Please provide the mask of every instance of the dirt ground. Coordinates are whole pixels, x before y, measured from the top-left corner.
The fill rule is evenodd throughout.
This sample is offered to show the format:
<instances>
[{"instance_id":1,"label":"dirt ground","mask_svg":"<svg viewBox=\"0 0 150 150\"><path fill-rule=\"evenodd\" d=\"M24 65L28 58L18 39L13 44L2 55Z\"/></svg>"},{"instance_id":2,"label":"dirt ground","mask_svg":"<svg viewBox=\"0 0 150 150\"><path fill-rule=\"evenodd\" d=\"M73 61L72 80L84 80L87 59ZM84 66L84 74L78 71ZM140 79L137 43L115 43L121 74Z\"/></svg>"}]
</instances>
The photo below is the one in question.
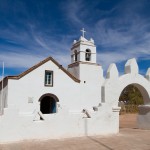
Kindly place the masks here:
<instances>
[{"instance_id":1,"label":"dirt ground","mask_svg":"<svg viewBox=\"0 0 150 150\"><path fill-rule=\"evenodd\" d=\"M128 114L124 115L120 115L120 133L116 135L105 136L87 137L73 138L69 139L55 140L47 140L41 141L43 140L38 141L34 140L18 142L19 143L14 143L4 144L0 145L0 150L150 150L150 130L143 130L137 129L136 122L136 114Z\"/></svg>"},{"instance_id":2,"label":"dirt ground","mask_svg":"<svg viewBox=\"0 0 150 150\"><path fill-rule=\"evenodd\" d=\"M123 114L125 115L120 115L119 124L121 129L122 128L138 128L137 125L136 121L137 123L137 114Z\"/></svg>"}]
</instances>

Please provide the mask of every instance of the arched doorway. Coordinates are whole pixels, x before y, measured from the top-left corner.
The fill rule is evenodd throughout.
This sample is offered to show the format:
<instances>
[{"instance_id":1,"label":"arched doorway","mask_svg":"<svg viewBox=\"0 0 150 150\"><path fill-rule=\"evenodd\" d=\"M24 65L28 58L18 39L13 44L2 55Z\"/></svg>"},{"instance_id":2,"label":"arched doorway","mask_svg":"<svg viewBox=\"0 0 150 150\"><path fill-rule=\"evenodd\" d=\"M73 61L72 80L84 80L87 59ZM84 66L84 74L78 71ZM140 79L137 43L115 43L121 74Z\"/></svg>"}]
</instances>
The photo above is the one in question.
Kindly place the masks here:
<instances>
[{"instance_id":1,"label":"arched doorway","mask_svg":"<svg viewBox=\"0 0 150 150\"><path fill-rule=\"evenodd\" d=\"M42 96L41 97L39 100L40 102L40 111L44 114L50 114L58 112L57 111L57 104L56 104L59 100L58 99L55 95L48 93L49 94L45 94Z\"/></svg>"},{"instance_id":2,"label":"arched doorway","mask_svg":"<svg viewBox=\"0 0 150 150\"><path fill-rule=\"evenodd\" d=\"M136 84L131 84L127 86L126 86L121 93L119 99L119 104L118 102L119 107L121 107L119 118L120 122L119 124L120 128L137 128L137 116L139 112L138 106L141 105L145 104L144 103L143 91L145 91L146 92L144 88L140 85Z\"/></svg>"}]
</instances>

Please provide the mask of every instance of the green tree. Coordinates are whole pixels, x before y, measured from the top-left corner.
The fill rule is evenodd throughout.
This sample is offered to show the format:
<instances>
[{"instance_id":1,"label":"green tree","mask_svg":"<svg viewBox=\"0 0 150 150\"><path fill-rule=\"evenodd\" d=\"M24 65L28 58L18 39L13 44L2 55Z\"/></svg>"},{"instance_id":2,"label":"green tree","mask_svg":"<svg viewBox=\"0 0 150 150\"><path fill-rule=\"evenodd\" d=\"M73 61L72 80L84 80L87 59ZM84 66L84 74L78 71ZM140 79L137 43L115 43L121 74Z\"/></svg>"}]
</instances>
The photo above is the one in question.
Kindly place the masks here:
<instances>
[{"instance_id":1,"label":"green tree","mask_svg":"<svg viewBox=\"0 0 150 150\"><path fill-rule=\"evenodd\" d=\"M138 105L140 105L144 103L143 98L141 93L138 89L138 88L133 85L130 85L126 87L122 92L120 96L119 101L126 101L127 104Z\"/></svg>"}]
</instances>

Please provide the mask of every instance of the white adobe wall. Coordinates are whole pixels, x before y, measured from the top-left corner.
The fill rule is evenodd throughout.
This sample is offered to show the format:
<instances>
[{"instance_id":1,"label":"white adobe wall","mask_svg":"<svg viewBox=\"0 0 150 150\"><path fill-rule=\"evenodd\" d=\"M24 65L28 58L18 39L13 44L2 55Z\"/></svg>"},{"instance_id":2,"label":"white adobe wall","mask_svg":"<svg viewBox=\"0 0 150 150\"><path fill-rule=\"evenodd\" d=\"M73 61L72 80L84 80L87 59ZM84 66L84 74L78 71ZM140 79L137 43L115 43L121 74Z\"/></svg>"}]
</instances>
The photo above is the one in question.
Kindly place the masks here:
<instances>
[{"instance_id":1,"label":"white adobe wall","mask_svg":"<svg viewBox=\"0 0 150 150\"><path fill-rule=\"evenodd\" d=\"M149 68L146 74L146 78L145 78L137 72L139 71L138 66L135 59L131 59L129 60L128 60L125 66L125 74L119 77L117 68L115 64L111 64L108 70L107 74L107 78L102 87L102 101L108 105L108 107L117 108L118 106L118 101L121 93L125 87L131 84L132 84L137 87L140 91L143 97L144 101L144 105L139 107L140 111L138 117L138 124L139 128L148 129L150 129L150 88L149 75L150 77Z\"/></svg>"},{"instance_id":2,"label":"white adobe wall","mask_svg":"<svg viewBox=\"0 0 150 150\"><path fill-rule=\"evenodd\" d=\"M9 91L8 98L8 108L5 108L5 113L0 119L0 131L2 136L0 136L0 141L4 142L13 140L46 138L60 138L80 136L91 135L107 134L118 133L118 123L113 123L111 121L116 122L117 117L114 117L118 112L111 116L112 111L107 111L105 104L101 105L101 85L104 80L103 78L101 66L96 66L92 67L84 65L80 66L82 69L82 79L80 84L73 81L65 74L54 64L50 62L48 62L43 65L37 69L25 76L19 80L9 80L8 87ZM38 100L44 93L52 93L56 95L60 100L58 110L56 114L43 115L45 120L43 121L33 121L39 109L39 104ZM54 87L44 87L44 76L45 70L54 70ZM81 110L86 109L91 117L92 118L88 118ZM33 97L34 103L28 103L28 97ZM97 111L93 111L93 106L96 106ZM14 123L13 124L10 129L10 124ZM111 127L110 126L111 122L112 123ZM83 82L86 80L86 83Z\"/></svg>"},{"instance_id":3,"label":"white adobe wall","mask_svg":"<svg viewBox=\"0 0 150 150\"><path fill-rule=\"evenodd\" d=\"M0 90L0 112L1 110L0 114L2 115L3 113L3 109L7 107L7 103L8 93L8 85L6 84L3 89L3 98L1 94L2 94L2 90ZM2 97L3 100L1 100Z\"/></svg>"},{"instance_id":4,"label":"white adobe wall","mask_svg":"<svg viewBox=\"0 0 150 150\"><path fill-rule=\"evenodd\" d=\"M77 114L70 114L66 112L56 113L58 114L52 114L49 116L43 121L34 121L32 120L32 116L22 116L18 114L13 111L12 117L11 115L7 116L7 118L3 116L0 119L0 143L13 141L35 139L51 139L66 138L84 136L105 135L110 134L114 134L118 132L118 123L116 120L117 117L115 115L111 115L111 116L106 113L105 112L105 107L102 107L101 110L94 113L91 113L92 117L93 118L86 118L84 114L83 113Z\"/></svg>"},{"instance_id":5,"label":"white adobe wall","mask_svg":"<svg viewBox=\"0 0 150 150\"><path fill-rule=\"evenodd\" d=\"M138 118L139 122L139 127L144 128L149 128L150 113L149 112L150 93L149 70L145 78L138 74L137 64L135 60L131 59L126 63L125 70L125 74L119 77L117 68L115 64L111 64L108 70L106 80L99 79L95 73L90 75L86 74L83 78L86 79L87 86L82 79L80 84L76 83L70 79L68 79L67 75L62 73L57 66L49 62L35 70L33 74L29 74L23 78L19 82L12 79L8 88L10 92L8 94L8 108L9 109L5 108L5 114L0 119L0 141L3 142L14 140L32 139L49 138L49 139L70 137L91 135L110 134L119 133L119 110L118 103L119 97L123 89L129 84L133 84L139 88L141 92L144 96L145 104L143 107L147 107L146 112L141 109L141 111ZM49 92L55 94L59 97L61 107L58 108L58 113L48 115L44 115L44 121L33 121L34 115L33 109L39 108L38 98L44 93ZM44 73L45 69L48 70L47 68L53 68L55 72L54 77L55 82L54 83L55 88L49 89L51 88L44 89ZM96 97L93 98L92 95L100 86L95 82L99 80L102 82L102 86L99 90L102 92L101 99L103 101L97 101ZM27 101L27 97L37 93L38 90L38 94L34 98L34 102L29 108ZM100 102L95 111L91 109L98 102ZM62 84L60 86L60 81L67 81L68 85ZM89 72L88 67L82 66L85 72ZM19 97L16 98L15 92L15 91L19 91ZM82 112L81 106L86 109L86 113ZM67 111L66 107L69 107L71 111ZM97 80L92 81L94 77L98 79ZM81 111L75 113L76 109ZM97 88L94 87L94 82L97 86ZM13 96L15 100L9 98ZM22 114L28 112L28 114L24 115ZM28 76L29 77L33 80L29 80ZM40 90L37 88L41 86ZM63 92L65 88L66 93ZM15 107L19 109L18 112ZM15 87L13 90L13 85ZM27 90L22 90L25 88ZM35 75L39 74L39 76ZM40 81L37 79L41 79ZM83 96L87 95L87 97Z\"/></svg>"},{"instance_id":6,"label":"white adobe wall","mask_svg":"<svg viewBox=\"0 0 150 150\"><path fill-rule=\"evenodd\" d=\"M103 81L102 69L100 66L91 68L91 67L82 64L82 70L84 75L84 79L86 79L86 83L82 80L80 84L73 81L56 66L52 63L49 62L45 64L19 80L9 80L8 89L9 87L8 102L8 108L5 109L5 113L0 119L0 141L3 142L30 139L38 139L45 138L52 139L63 138L92 135L107 134L112 134L118 132L118 124L115 120L117 119L116 114L111 115L112 112L107 110L104 104L99 106L98 106L101 101L101 85ZM39 109L39 104L38 100L42 94L48 93L49 92L54 94L59 97L60 103L59 101L60 106L57 114L44 115L44 121L33 121L36 113L35 109ZM45 70L50 70L54 70L54 87L44 89L44 76ZM88 118L82 111L84 109L86 109L91 117L92 118ZM28 103L28 96L35 98L34 99L34 103ZM93 106L97 106L97 111L93 111ZM86 73L90 71L89 75ZM35 93L37 95L32 97Z\"/></svg>"},{"instance_id":7,"label":"white adobe wall","mask_svg":"<svg viewBox=\"0 0 150 150\"><path fill-rule=\"evenodd\" d=\"M101 102L101 87L104 81L103 74L103 70L101 66L96 64L95 65L91 64L79 64L79 68L80 72L79 74L79 78L81 81L81 86L80 84L81 90L81 98L84 102L82 103L87 103L89 105L88 108L89 110L91 107L91 110L93 106L98 106Z\"/></svg>"},{"instance_id":8,"label":"white adobe wall","mask_svg":"<svg viewBox=\"0 0 150 150\"><path fill-rule=\"evenodd\" d=\"M39 105L40 103L38 101L40 97L44 94L49 93L55 94L59 99L60 103L59 101L61 107L67 107L72 109L76 109L75 101L79 98L77 93L79 93L79 83L74 82L74 81L57 66L53 63L49 61L25 76L18 80L16 80L10 79L8 85L9 94L8 95L8 105L9 109L11 107L18 108L20 113L32 113L35 109L39 109ZM54 80L53 87L48 87L44 86L44 82L45 70L50 70L54 71ZM29 97L33 98L34 103L28 103L28 99ZM75 95L77 96L75 98L74 94Z\"/></svg>"},{"instance_id":9,"label":"white adobe wall","mask_svg":"<svg viewBox=\"0 0 150 150\"><path fill-rule=\"evenodd\" d=\"M79 66L77 64L76 66L66 69L78 79L80 79L80 73Z\"/></svg>"},{"instance_id":10,"label":"white adobe wall","mask_svg":"<svg viewBox=\"0 0 150 150\"><path fill-rule=\"evenodd\" d=\"M146 104L144 105L139 106L139 114L137 120L138 118L138 124L139 128L146 129L150 129L150 101L146 96L145 99L147 98ZM145 77L149 83L150 85L150 69L149 67L146 73L146 76ZM148 94L150 95L149 92L150 92L150 88L149 86L149 90ZM145 94L146 95L147 95L147 91L145 92L144 90Z\"/></svg>"},{"instance_id":11,"label":"white adobe wall","mask_svg":"<svg viewBox=\"0 0 150 150\"><path fill-rule=\"evenodd\" d=\"M81 83L77 83L75 82L67 75L53 63L49 62L47 62L40 67L18 80L14 80L12 79L8 81L8 91L9 89L8 98L8 107L10 108L14 108L19 109L20 114L21 113L31 113L36 110L39 110L40 106L40 104L38 101L40 97L44 94L49 93L55 94L59 99L59 104L61 108L67 109L70 111L80 111L80 113L83 109L88 108L92 109L93 106L98 106L101 101L101 87L103 80L103 78L101 66L94 66L90 67L90 65L81 65L82 74ZM53 87L45 87L44 84L44 78L45 70L50 70L54 71L54 80ZM28 98L33 98L34 103L28 103ZM86 83L83 82L85 81Z\"/></svg>"},{"instance_id":12,"label":"white adobe wall","mask_svg":"<svg viewBox=\"0 0 150 150\"><path fill-rule=\"evenodd\" d=\"M80 98L80 106L77 106L81 109L93 109L93 106L98 106L101 102L101 87L104 81L103 72L103 70L101 66L97 64L85 63L77 63L79 64L73 67L68 69L70 73L74 74L78 74L78 78L79 78L81 82L80 83L80 94L79 92Z\"/></svg>"},{"instance_id":13,"label":"white adobe wall","mask_svg":"<svg viewBox=\"0 0 150 150\"><path fill-rule=\"evenodd\" d=\"M119 98L121 93L125 87L131 84L133 84L137 87L138 87L144 97L145 103L146 104L150 102L150 84L148 80L143 77L143 76L138 73L138 67L135 59L128 60L125 66L125 74L119 77L118 75L118 71L115 64L111 64L108 70L107 74L107 78L104 84L103 85L103 98L102 98L105 102L110 101L112 104L117 105ZM113 101L112 99L113 97Z\"/></svg>"}]
</instances>

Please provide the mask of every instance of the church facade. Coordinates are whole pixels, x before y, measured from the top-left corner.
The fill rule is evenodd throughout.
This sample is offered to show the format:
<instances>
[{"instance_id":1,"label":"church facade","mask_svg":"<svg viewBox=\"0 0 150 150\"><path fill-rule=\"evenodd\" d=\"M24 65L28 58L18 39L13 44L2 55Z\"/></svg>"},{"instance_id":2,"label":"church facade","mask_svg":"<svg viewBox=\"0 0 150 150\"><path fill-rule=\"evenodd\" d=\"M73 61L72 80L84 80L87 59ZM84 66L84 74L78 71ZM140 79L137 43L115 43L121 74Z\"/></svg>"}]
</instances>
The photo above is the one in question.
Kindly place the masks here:
<instances>
[{"instance_id":1,"label":"church facade","mask_svg":"<svg viewBox=\"0 0 150 150\"><path fill-rule=\"evenodd\" d=\"M144 77L138 73L138 66L135 59L129 59L125 65L125 74L120 77L115 63L110 65L107 72L106 78L104 78L102 66L96 63L96 47L93 39L87 40L83 34L78 41L74 40L71 50L71 63L68 67L68 69L63 68L58 62L51 57L47 58L21 74L17 76L8 76L4 78L3 82L0 83L0 114L0 141L3 142L16 140L49 138L50 139L64 138L82 136L89 136L107 134L115 134L119 132L119 115L120 107L118 107L118 103L119 97L124 88L129 85L132 84L139 89L144 99L144 105L139 107L140 111L138 116L139 128L150 129L150 73L150 69L148 69L145 77Z\"/></svg>"}]
</instances>

